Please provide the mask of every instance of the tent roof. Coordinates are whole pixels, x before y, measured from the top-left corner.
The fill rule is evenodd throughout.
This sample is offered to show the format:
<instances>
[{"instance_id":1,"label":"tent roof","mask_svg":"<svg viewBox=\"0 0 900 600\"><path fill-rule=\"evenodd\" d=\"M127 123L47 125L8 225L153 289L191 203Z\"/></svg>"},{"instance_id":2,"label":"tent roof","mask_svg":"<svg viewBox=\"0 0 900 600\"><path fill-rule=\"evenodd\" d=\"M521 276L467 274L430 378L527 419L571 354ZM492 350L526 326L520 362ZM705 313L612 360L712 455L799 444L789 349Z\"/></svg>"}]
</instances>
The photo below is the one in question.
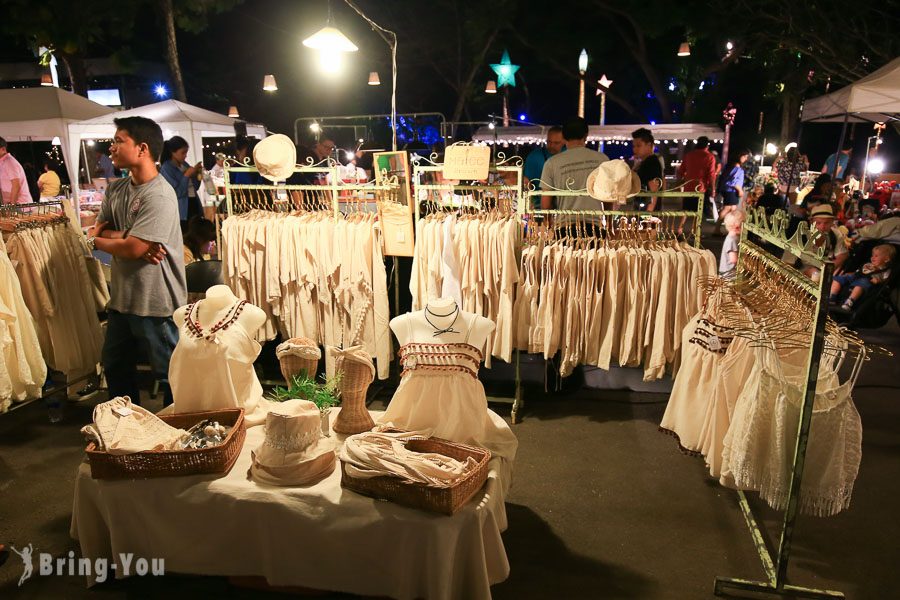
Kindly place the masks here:
<instances>
[{"instance_id":1,"label":"tent roof","mask_svg":"<svg viewBox=\"0 0 900 600\"><path fill-rule=\"evenodd\" d=\"M712 141L721 140L724 136L723 128L708 124L675 123L677 124L659 124L655 125L641 124L594 125L589 127L588 141L631 141L631 132L643 126L651 129L656 140L667 140L671 141L694 140L701 136L707 136ZM486 127L480 127L473 136L473 141L481 141L490 144L543 144L546 139L546 133L550 126L532 125L534 126L497 127L493 129Z\"/></svg>"},{"instance_id":2,"label":"tent roof","mask_svg":"<svg viewBox=\"0 0 900 600\"><path fill-rule=\"evenodd\" d=\"M121 118L133 116L140 116L152 119L158 123L187 122L233 126L234 119L218 113L174 100L166 100L155 103L117 112L113 115L103 116L91 119L86 125L95 124L107 124L112 123L114 118Z\"/></svg>"},{"instance_id":3,"label":"tent roof","mask_svg":"<svg viewBox=\"0 0 900 600\"><path fill-rule=\"evenodd\" d=\"M4 107L0 113L0 122L4 123L24 121L37 121L47 119L56 119L83 120L97 117L114 111L114 109L96 103L86 98L56 87L40 87L38 88L8 89L0 89L0 106Z\"/></svg>"},{"instance_id":4,"label":"tent roof","mask_svg":"<svg viewBox=\"0 0 900 600\"><path fill-rule=\"evenodd\" d=\"M183 123L191 123L197 125L204 135L233 132L235 119L221 114L175 100L162 101L81 121L78 125L78 129L83 132L94 130L99 132L105 130L107 125L112 125L113 119L133 116L141 116L155 120L164 130L166 124ZM248 124L248 130L264 134L264 130L261 126Z\"/></svg>"},{"instance_id":5,"label":"tent roof","mask_svg":"<svg viewBox=\"0 0 900 600\"><path fill-rule=\"evenodd\" d=\"M863 78L834 92L806 101L803 107L802 122L843 122L846 114L848 122L882 122L900 118L900 56L886 65Z\"/></svg>"}]
</instances>

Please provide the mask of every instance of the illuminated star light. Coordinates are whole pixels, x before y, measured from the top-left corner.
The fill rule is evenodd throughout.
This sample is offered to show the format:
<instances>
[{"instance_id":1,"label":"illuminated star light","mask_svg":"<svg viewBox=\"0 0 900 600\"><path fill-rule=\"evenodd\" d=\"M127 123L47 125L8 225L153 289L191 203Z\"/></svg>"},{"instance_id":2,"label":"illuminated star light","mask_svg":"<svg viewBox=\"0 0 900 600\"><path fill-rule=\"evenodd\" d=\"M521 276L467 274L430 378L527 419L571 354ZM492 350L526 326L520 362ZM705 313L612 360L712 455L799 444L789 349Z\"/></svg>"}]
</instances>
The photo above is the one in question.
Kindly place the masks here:
<instances>
[{"instance_id":1,"label":"illuminated star light","mask_svg":"<svg viewBox=\"0 0 900 600\"><path fill-rule=\"evenodd\" d=\"M154 91L157 97L163 98L168 95L168 91L165 85L160 83L155 86Z\"/></svg>"},{"instance_id":2,"label":"illuminated star light","mask_svg":"<svg viewBox=\"0 0 900 600\"><path fill-rule=\"evenodd\" d=\"M499 64L490 64L491 67L497 75L497 87L501 87L505 85L515 87L515 74L521 66L512 64L509 56L508 51L504 50L501 60Z\"/></svg>"},{"instance_id":3,"label":"illuminated star light","mask_svg":"<svg viewBox=\"0 0 900 600\"><path fill-rule=\"evenodd\" d=\"M596 95L600 95L602 93L607 92L613 82L613 80L608 79L604 73L601 78L597 82L599 87L596 92Z\"/></svg>"}]
</instances>

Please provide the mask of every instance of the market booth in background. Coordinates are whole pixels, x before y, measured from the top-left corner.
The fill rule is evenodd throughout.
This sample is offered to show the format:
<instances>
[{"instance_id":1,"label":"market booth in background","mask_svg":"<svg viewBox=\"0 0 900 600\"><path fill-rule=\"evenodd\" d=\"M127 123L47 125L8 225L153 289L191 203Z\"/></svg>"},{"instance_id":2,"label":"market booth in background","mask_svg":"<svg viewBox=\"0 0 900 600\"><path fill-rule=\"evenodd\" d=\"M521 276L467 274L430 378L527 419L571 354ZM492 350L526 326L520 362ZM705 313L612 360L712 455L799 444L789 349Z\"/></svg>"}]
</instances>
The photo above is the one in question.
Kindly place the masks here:
<instances>
[{"instance_id":1,"label":"market booth in background","mask_svg":"<svg viewBox=\"0 0 900 600\"><path fill-rule=\"evenodd\" d=\"M81 138L77 137L70 138L70 125L77 122L107 115L116 111L86 98L56 87L41 87L39 88L7 89L0 90L0 135L9 142L52 141L58 138L68 175L73 187L77 184L80 148L79 143ZM102 137L108 137L110 132L106 131ZM112 123L112 115L108 120Z\"/></svg>"},{"instance_id":2,"label":"market booth in background","mask_svg":"<svg viewBox=\"0 0 900 600\"><path fill-rule=\"evenodd\" d=\"M175 100L167 100L123 111L112 112L77 122L73 122L68 125L68 140L67 153L77 153L81 140L112 137L114 125L114 119L135 116L145 117L153 120L161 126L165 140L177 135L187 140L189 145L187 160L188 164L194 164L203 159L203 138L230 138L235 136L235 119L221 114ZM266 138L265 126L247 123L246 128L248 137ZM78 197L78 188L73 179L73 191Z\"/></svg>"}]
</instances>

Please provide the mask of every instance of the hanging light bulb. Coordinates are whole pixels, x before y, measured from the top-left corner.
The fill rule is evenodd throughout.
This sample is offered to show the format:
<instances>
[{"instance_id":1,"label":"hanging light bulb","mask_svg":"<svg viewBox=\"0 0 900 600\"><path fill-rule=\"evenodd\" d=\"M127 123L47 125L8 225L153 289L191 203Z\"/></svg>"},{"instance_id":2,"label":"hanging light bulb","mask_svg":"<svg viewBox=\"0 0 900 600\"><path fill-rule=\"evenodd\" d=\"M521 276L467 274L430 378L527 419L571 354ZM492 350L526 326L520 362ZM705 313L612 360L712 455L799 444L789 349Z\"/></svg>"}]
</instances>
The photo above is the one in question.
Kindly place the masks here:
<instances>
[{"instance_id":1,"label":"hanging light bulb","mask_svg":"<svg viewBox=\"0 0 900 600\"><path fill-rule=\"evenodd\" d=\"M48 73L44 73L41 77L41 86L53 86L52 76Z\"/></svg>"},{"instance_id":2,"label":"hanging light bulb","mask_svg":"<svg viewBox=\"0 0 900 600\"><path fill-rule=\"evenodd\" d=\"M61 141L59 137L58 136L54 136L56 137L53 137L52 142L51 141L52 146L61 146Z\"/></svg>"},{"instance_id":3,"label":"hanging light bulb","mask_svg":"<svg viewBox=\"0 0 900 600\"><path fill-rule=\"evenodd\" d=\"M274 75L270 74L264 75L263 90L268 91L277 91L278 87Z\"/></svg>"},{"instance_id":4,"label":"hanging light bulb","mask_svg":"<svg viewBox=\"0 0 900 600\"><path fill-rule=\"evenodd\" d=\"M325 73L329 75L337 74L341 69L343 65L342 53L323 50L318 53L318 60L319 68Z\"/></svg>"},{"instance_id":5,"label":"hanging light bulb","mask_svg":"<svg viewBox=\"0 0 900 600\"><path fill-rule=\"evenodd\" d=\"M379 74L373 70L369 75L368 81L368 85L373 86L377 86L381 84Z\"/></svg>"},{"instance_id":6,"label":"hanging light bulb","mask_svg":"<svg viewBox=\"0 0 900 600\"><path fill-rule=\"evenodd\" d=\"M677 56L682 57L690 56L691 52L690 46L689 42L685 41L685 42L681 43L677 52Z\"/></svg>"},{"instance_id":7,"label":"hanging light bulb","mask_svg":"<svg viewBox=\"0 0 900 600\"><path fill-rule=\"evenodd\" d=\"M492 94L496 94L497 92L497 86L495 81L493 80L489 80L486 85L485 88L485 93Z\"/></svg>"},{"instance_id":8,"label":"hanging light bulb","mask_svg":"<svg viewBox=\"0 0 900 600\"><path fill-rule=\"evenodd\" d=\"M236 106L233 105L229 107L228 113L228 117L233 118L238 118L240 117L238 109Z\"/></svg>"}]
</instances>

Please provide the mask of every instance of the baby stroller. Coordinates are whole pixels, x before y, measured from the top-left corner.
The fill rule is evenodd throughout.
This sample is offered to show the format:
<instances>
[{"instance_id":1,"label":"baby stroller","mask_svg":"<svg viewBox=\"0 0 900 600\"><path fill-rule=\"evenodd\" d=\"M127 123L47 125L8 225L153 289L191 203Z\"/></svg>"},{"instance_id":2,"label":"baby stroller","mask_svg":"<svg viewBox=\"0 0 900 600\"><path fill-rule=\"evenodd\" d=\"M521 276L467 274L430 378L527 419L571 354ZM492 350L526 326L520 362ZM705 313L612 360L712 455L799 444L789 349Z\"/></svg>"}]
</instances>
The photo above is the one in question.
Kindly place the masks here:
<instances>
[{"instance_id":1,"label":"baby stroller","mask_svg":"<svg viewBox=\"0 0 900 600\"><path fill-rule=\"evenodd\" d=\"M848 314L836 307L832 308L831 315L835 320L851 327L866 328L878 328L884 326L893 315L900 322L900 244L892 243L897 252L891 266L891 272L888 280L865 293ZM843 271L849 273L860 268L871 259L872 250L875 246L886 243L884 240L862 240L855 244L843 266ZM841 294L842 299L849 293L849 289L842 289Z\"/></svg>"}]
</instances>

